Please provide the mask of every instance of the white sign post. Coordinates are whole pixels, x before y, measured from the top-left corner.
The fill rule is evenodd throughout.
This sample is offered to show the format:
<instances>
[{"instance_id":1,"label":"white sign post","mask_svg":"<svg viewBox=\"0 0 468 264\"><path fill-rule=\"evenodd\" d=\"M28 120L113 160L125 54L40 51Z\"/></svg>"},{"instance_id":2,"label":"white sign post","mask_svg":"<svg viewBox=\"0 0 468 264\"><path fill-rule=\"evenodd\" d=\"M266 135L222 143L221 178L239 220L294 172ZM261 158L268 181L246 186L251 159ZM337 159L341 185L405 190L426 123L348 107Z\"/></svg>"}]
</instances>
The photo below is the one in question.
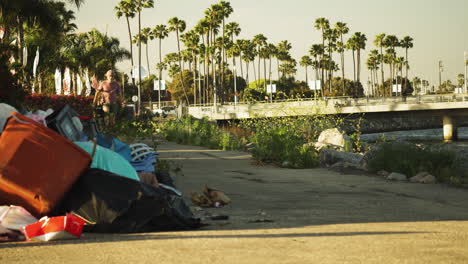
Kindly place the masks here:
<instances>
[{"instance_id":1,"label":"white sign post","mask_svg":"<svg viewBox=\"0 0 468 264\"><path fill-rule=\"evenodd\" d=\"M134 103L133 107L134 105L134 115L136 112L136 105L138 101L138 99L139 99L137 95L133 95L135 96L132 96L132 100Z\"/></svg>"},{"instance_id":2,"label":"white sign post","mask_svg":"<svg viewBox=\"0 0 468 264\"><path fill-rule=\"evenodd\" d=\"M316 100L317 90L319 90L320 92L321 88L321 81L319 80L309 80L308 84L309 88L309 89L314 91L314 97Z\"/></svg>"},{"instance_id":3,"label":"white sign post","mask_svg":"<svg viewBox=\"0 0 468 264\"><path fill-rule=\"evenodd\" d=\"M272 85L267 85L267 93L271 94L270 95L270 100L272 103L272 94L277 92L276 88L276 84L270 84Z\"/></svg>"},{"instance_id":4,"label":"white sign post","mask_svg":"<svg viewBox=\"0 0 468 264\"><path fill-rule=\"evenodd\" d=\"M394 94L395 92L397 96L399 92L401 94L402 89L402 85L400 84L396 85L393 85L392 87L392 91Z\"/></svg>"},{"instance_id":5,"label":"white sign post","mask_svg":"<svg viewBox=\"0 0 468 264\"><path fill-rule=\"evenodd\" d=\"M166 87L165 80L154 80L154 90L157 90L158 92L158 109L161 109L161 105L160 100L161 90L166 90Z\"/></svg>"}]
</instances>

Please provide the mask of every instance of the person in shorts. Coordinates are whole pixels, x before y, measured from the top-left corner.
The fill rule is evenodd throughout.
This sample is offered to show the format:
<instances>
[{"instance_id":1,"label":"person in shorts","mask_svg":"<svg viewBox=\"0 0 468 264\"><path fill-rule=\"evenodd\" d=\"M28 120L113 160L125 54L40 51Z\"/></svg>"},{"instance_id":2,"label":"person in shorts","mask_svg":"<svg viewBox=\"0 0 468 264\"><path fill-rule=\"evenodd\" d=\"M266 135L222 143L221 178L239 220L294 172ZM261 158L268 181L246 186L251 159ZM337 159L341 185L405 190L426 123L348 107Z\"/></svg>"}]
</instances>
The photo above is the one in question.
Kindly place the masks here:
<instances>
[{"instance_id":1,"label":"person in shorts","mask_svg":"<svg viewBox=\"0 0 468 264\"><path fill-rule=\"evenodd\" d=\"M109 122L111 125L115 124L115 116L119 109L119 104L118 95L119 97L121 87L114 79L114 74L112 70L110 70L105 73L106 80L102 81L98 86L95 76L93 78L93 88L95 88L97 92L100 92L101 96L100 100L100 104L102 104L103 111L109 115Z\"/></svg>"}]
</instances>

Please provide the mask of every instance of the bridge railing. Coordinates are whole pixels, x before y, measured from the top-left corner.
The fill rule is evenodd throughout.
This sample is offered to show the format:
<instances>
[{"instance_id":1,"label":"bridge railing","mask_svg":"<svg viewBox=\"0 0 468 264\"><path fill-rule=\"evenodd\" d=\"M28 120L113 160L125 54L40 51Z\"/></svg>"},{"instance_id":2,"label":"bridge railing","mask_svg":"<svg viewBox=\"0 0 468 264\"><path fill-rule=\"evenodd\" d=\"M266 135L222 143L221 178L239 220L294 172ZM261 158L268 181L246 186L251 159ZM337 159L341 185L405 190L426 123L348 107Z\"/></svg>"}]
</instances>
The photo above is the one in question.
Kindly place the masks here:
<instances>
[{"instance_id":1,"label":"bridge railing","mask_svg":"<svg viewBox=\"0 0 468 264\"><path fill-rule=\"evenodd\" d=\"M258 104L262 105L269 104L273 104L291 102L316 102L317 104L322 103L344 106L378 105L392 103L399 103L414 104L425 103L448 102L455 102L468 101L468 94L445 94L441 95L423 95L400 97L402 96L388 97L361 97L357 98L347 97L334 97L312 98L282 99L281 100L248 102L240 102L236 104L233 102L226 102L222 104L216 104L219 106L250 105ZM214 106L212 102L205 104L193 104L189 107L210 107Z\"/></svg>"}]
</instances>

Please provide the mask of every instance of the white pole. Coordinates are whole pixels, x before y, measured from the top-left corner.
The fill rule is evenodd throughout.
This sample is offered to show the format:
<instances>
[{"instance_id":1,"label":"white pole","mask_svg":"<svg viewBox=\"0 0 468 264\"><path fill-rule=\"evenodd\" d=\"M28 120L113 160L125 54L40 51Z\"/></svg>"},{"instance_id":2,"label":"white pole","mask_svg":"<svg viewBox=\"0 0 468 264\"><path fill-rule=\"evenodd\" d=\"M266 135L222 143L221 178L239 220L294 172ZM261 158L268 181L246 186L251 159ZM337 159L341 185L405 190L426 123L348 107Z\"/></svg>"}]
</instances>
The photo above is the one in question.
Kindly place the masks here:
<instances>
[{"instance_id":1,"label":"white pole","mask_svg":"<svg viewBox=\"0 0 468 264\"><path fill-rule=\"evenodd\" d=\"M160 101L161 97L161 87L162 83L161 85L161 80L158 80L158 109L162 109L161 106L161 99Z\"/></svg>"}]
</instances>

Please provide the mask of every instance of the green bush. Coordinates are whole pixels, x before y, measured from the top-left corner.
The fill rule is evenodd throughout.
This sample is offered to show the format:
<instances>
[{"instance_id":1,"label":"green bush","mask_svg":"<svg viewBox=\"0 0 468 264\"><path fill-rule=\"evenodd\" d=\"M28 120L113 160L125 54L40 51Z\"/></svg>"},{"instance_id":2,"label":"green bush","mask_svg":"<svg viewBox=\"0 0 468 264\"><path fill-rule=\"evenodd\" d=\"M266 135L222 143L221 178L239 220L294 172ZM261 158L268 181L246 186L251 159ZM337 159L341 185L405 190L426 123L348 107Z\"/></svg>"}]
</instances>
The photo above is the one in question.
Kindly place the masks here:
<instances>
[{"instance_id":1,"label":"green bush","mask_svg":"<svg viewBox=\"0 0 468 264\"><path fill-rule=\"evenodd\" d=\"M258 160L292 168L310 168L318 166L319 162L319 156L314 147L309 147L307 144L317 139L321 131L339 125L343 120L334 117L316 116L311 117L283 118L261 119L251 119L242 121L239 125L230 124L230 127L225 130L218 127L217 124L211 122L205 118L197 120L192 117L184 117L180 119L170 120L163 124L162 130L167 139L182 144L189 144L223 149L224 150L243 150L249 141L255 145L252 152L253 157Z\"/></svg>"},{"instance_id":2,"label":"green bush","mask_svg":"<svg viewBox=\"0 0 468 264\"><path fill-rule=\"evenodd\" d=\"M425 147L410 143L395 142L393 143L384 143L379 145L370 153L368 163L370 169L374 171L385 170L391 172L403 173L409 177L411 177L422 171L426 171L432 174L440 181L449 181L449 178L454 175L452 171L453 161L455 156L453 152L442 150L432 150Z\"/></svg>"},{"instance_id":3,"label":"green bush","mask_svg":"<svg viewBox=\"0 0 468 264\"><path fill-rule=\"evenodd\" d=\"M241 150L245 141L230 133L223 131L214 123L205 118L197 120L192 117L184 117L180 119L168 120L162 127L162 131L166 138L171 141L174 141L180 144L188 144L208 147L211 148L220 148L224 150Z\"/></svg>"}]
</instances>

